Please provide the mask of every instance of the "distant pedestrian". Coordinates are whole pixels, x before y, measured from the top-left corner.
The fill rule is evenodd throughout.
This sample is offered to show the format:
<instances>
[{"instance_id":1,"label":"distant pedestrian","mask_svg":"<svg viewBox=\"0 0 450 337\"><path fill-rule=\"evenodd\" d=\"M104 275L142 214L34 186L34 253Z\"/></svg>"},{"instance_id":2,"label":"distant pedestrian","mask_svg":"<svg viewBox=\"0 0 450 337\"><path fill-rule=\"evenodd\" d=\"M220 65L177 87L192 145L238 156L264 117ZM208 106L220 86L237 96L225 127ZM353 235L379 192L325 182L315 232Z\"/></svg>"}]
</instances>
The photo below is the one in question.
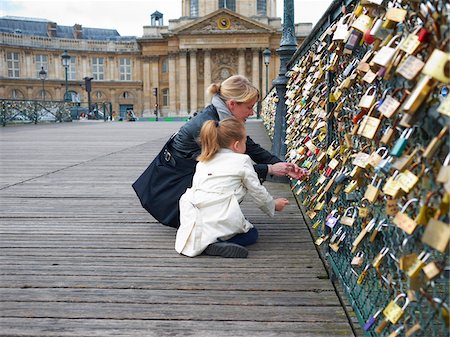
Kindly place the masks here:
<instances>
[{"instance_id":1,"label":"distant pedestrian","mask_svg":"<svg viewBox=\"0 0 450 337\"><path fill-rule=\"evenodd\" d=\"M270 216L274 216L275 210L282 211L289 201L284 198L274 199L261 184L255 171L250 157L245 154L246 148L246 131L243 123L234 118L228 118L219 122L211 120L204 123L200 133L201 151L193 178L192 187L187 189L180 199L180 226L177 232L175 248L178 253L192 257L204 253L208 255L241 258L247 257L248 252L245 246L255 243L258 237L257 229L244 217L239 204L248 193L260 209Z\"/></svg>"}]
</instances>

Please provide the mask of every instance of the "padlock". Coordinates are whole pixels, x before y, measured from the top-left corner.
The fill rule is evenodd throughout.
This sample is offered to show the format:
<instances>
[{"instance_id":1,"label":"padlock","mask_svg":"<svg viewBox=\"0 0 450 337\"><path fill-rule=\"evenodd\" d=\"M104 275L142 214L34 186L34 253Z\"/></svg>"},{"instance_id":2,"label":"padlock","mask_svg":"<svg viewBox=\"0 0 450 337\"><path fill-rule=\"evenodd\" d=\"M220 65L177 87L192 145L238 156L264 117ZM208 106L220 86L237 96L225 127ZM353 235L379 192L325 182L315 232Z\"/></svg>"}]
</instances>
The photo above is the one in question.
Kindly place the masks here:
<instances>
[{"instance_id":1,"label":"padlock","mask_svg":"<svg viewBox=\"0 0 450 337\"><path fill-rule=\"evenodd\" d=\"M417 223L410 217L407 215L406 210L410 204L419 202L418 201L418 199L414 198L407 201L402 208L401 211L396 214L393 220L394 225L395 224L404 231L408 234L411 235L417 227Z\"/></svg>"},{"instance_id":2,"label":"padlock","mask_svg":"<svg viewBox=\"0 0 450 337\"><path fill-rule=\"evenodd\" d=\"M380 147L375 151L371 153L369 158L368 160L368 164L374 168L377 167L381 160L387 158L389 152L386 147ZM382 156L381 154L380 156L380 152L383 152Z\"/></svg>"},{"instance_id":3,"label":"padlock","mask_svg":"<svg viewBox=\"0 0 450 337\"><path fill-rule=\"evenodd\" d=\"M340 18L336 25L336 29L334 32L332 39L334 41L341 41L346 42L350 34L349 26L351 21L355 19L354 18L353 13L348 13Z\"/></svg>"},{"instance_id":4,"label":"padlock","mask_svg":"<svg viewBox=\"0 0 450 337\"><path fill-rule=\"evenodd\" d=\"M372 107L376 100L377 92L377 86L373 85L369 87L361 98L359 102L358 106L364 109L369 109ZM353 121L355 124L355 117ZM357 119L356 122L358 121Z\"/></svg>"},{"instance_id":5,"label":"padlock","mask_svg":"<svg viewBox=\"0 0 450 337\"><path fill-rule=\"evenodd\" d=\"M415 147L412 152L402 154L402 156L398 158L393 162L392 167L394 169L399 171L403 171L412 164L413 161L417 159L418 161L418 158L416 158L417 154L419 153L420 147Z\"/></svg>"},{"instance_id":6,"label":"padlock","mask_svg":"<svg viewBox=\"0 0 450 337\"><path fill-rule=\"evenodd\" d=\"M423 74L430 76L444 84L450 84L449 66L450 68L450 53L441 50L436 47L426 62L422 70Z\"/></svg>"},{"instance_id":7,"label":"padlock","mask_svg":"<svg viewBox=\"0 0 450 337\"><path fill-rule=\"evenodd\" d=\"M375 257L372 262L372 265L377 271L382 261L385 256L389 251L389 248L387 247L383 247L380 251Z\"/></svg>"},{"instance_id":8,"label":"padlock","mask_svg":"<svg viewBox=\"0 0 450 337\"><path fill-rule=\"evenodd\" d=\"M376 321L377 317L381 314L382 310L383 309L380 309L372 316L368 318L368 319L365 323L363 327L364 331L368 331L372 328Z\"/></svg>"},{"instance_id":9,"label":"padlock","mask_svg":"<svg viewBox=\"0 0 450 337\"><path fill-rule=\"evenodd\" d=\"M355 49L359 46L361 42L363 37L363 33L355 29L352 29L348 38L344 46L343 54L352 54Z\"/></svg>"},{"instance_id":10,"label":"padlock","mask_svg":"<svg viewBox=\"0 0 450 337\"><path fill-rule=\"evenodd\" d=\"M408 114L415 114L415 113L428 96L432 90L437 84L439 82L432 77L428 75L423 75L419 80L413 89L411 93L406 99L402 106L401 105L401 109Z\"/></svg>"},{"instance_id":11,"label":"padlock","mask_svg":"<svg viewBox=\"0 0 450 337\"><path fill-rule=\"evenodd\" d=\"M428 192L425 200L419 211L418 215L416 216L415 221L418 225L423 225L423 226L427 225L428 221L435 215L436 211L437 210L433 208L429 205L431 198L435 193L433 192Z\"/></svg>"},{"instance_id":12,"label":"padlock","mask_svg":"<svg viewBox=\"0 0 450 337\"><path fill-rule=\"evenodd\" d=\"M387 307L383 310L383 314L392 324L396 324L400 319L404 313L405 309L409 305L410 301L404 293L400 293L394 300L389 303ZM405 303L401 308L397 303L401 298L405 298Z\"/></svg>"},{"instance_id":13,"label":"padlock","mask_svg":"<svg viewBox=\"0 0 450 337\"><path fill-rule=\"evenodd\" d=\"M364 252L360 251L358 252L357 252L355 256L352 258L351 263L352 266L360 267L364 261Z\"/></svg>"},{"instance_id":14,"label":"padlock","mask_svg":"<svg viewBox=\"0 0 450 337\"><path fill-rule=\"evenodd\" d=\"M363 33L364 33L370 29L372 29L371 28L373 24L373 20L370 16L363 14L359 16L358 16L356 20L352 23L352 28L354 28L358 30Z\"/></svg>"},{"instance_id":15,"label":"padlock","mask_svg":"<svg viewBox=\"0 0 450 337\"><path fill-rule=\"evenodd\" d=\"M342 184L346 182L349 178L349 175L350 171L348 167L342 167L337 176L335 181L336 185Z\"/></svg>"},{"instance_id":16,"label":"padlock","mask_svg":"<svg viewBox=\"0 0 450 337\"><path fill-rule=\"evenodd\" d=\"M377 173L382 173L387 174L390 170L392 166L393 157L392 156L388 156L388 157L381 160L379 164L375 167L374 171Z\"/></svg>"},{"instance_id":17,"label":"padlock","mask_svg":"<svg viewBox=\"0 0 450 337\"><path fill-rule=\"evenodd\" d=\"M347 226L352 227L356 219L357 214L356 209L355 207L348 207L344 212L344 213L340 220L340 223Z\"/></svg>"},{"instance_id":18,"label":"padlock","mask_svg":"<svg viewBox=\"0 0 450 337\"><path fill-rule=\"evenodd\" d=\"M432 261L425 265L422 269L427 279L431 281L441 274L442 270L442 268L434 261Z\"/></svg>"},{"instance_id":19,"label":"padlock","mask_svg":"<svg viewBox=\"0 0 450 337\"><path fill-rule=\"evenodd\" d=\"M355 239L352 244L352 247L351 252L354 253L357 249L360 244L367 234L371 232L375 225L376 221L375 219L371 219L367 225L368 226L364 227Z\"/></svg>"},{"instance_id":20,"label":"padlock","mask_svg":"<svg viewBox=\"0 0 450 337\"><path fill-rule=\"evenodd\" d=\"M446 184L449 182L450 178L450 152L449 152L446 157L443 164L440 168L438 174L436 178L436 181L442 184Z\"/></svg>"},{"instance_id":21,"label":"padlock","mask_svg":"<svg viewBox=\"0 0 450 337\"><path fill-rule=\"evenodd\" d=\"M367 264L363 270L359 275L356 283L359 285L361 285L366 277L368 273L369 269L371 266L371 264Z\"/></svg>"},{"instance_id":22,"label":"padlock","mask_svg":"<svg viewBox=\"0 0 450 337\"><path fill-rule=\"evenodd\" d=\"M412 165L410 170L406 169L398 174L396 180L401 189L407 194L408 193L414 188L425 171L425 164L420 165L414 164L416 165ZM415 171L417 167L422 169L419 172ZM413 173L413 172L417 172L417 175Z\"/></svg>"},{"instance_id":23,"label":"padlock","mask_svg":"<svg viewBox=\"0 0 450 337\"><path fill-rule=\"evenodd\" d=\"M433 138L424 151L422 155L423 157L428 159L432 158L443 142L445 134L446 136L449 128L446 124L441 130L437 136Z\"/></svg>"},{"instance_id":24,"label":"padlock","mask_svg":"<svg viewBox=\"0 0 450 337\"><path fill-rule=\"evenodd\" d=\"M395 216L397 213L399 209L396 199L391 197L385 197L386 201L385 210L387 215L391 216Z\"/></svg>"},{"instance_id":25,"label":"padlock","mask_svg":"<svg viewBox=\"0 0 450 337\"><path fill-rule=\"evenodd\" d=\"M401 38L401 34L397 34L384 46L379 50L377 51L372 60L371 63L383 67L387 67L389 64L393 59L396 53L399 46L398 43ZM391 46L397 41L397 45L394 47Z\"/></svg>"},{"instance_id":26,"label":"padlock","mask_svg":"<svg viewBox=\"0 0 450 337\"><path fill-rule=\"evenodd\" d=\"M369 111L366 115L364 115L358 129L357 134L362 136L368 139L373 139L379 128L380 127L383 116L379 115L381 116L379 118L371 116L371 115L376 107L378 106L377 102L374 102Z\"/></svg>"},{"instance_id":27,"label":"padlock","mask_svg":"<svg viewBox=\"0 0 450 337\"><path fill-rule=\"evenodd\" d=\"M338 210L333 210L327 217L325 222L326 226L332 229L333 229L338 222L340 217L340 216L336 214L338 214Z\"/></svg>"},{"instance_id":28,"label":"padlock","mask_svg":"<svg viewBox=\"0 0 450 337\"><path fill-rule=\"evenodd\" d=\"M407 12L405 9L401 8L399 3L396 3L397 6L388 8L385 15L386 19L382 26L385 28L392 29L399 23L403 22L406 16Z\"/></svg>"},{"instance_id":29,"label":"padlock","mask_svg":"<svg viewBox=\"0 0 450 337\"><path fill-rule=\"evenodd\" d=\"M450 225L441 221L431 218L428 223L422 236L422 242L430 247L439 251L442 253L446 252L450 238Z\"/></svg>"},{"instance_id":30,"label":"padlock","mask_svg":"<svg viewBox=\"0 0 450 337\"><path fill-rule=\"evenodd\" d=\"M422 251L412 265L410 266L406 272L407 275L411 278L417 277L422 269L424 265L427 260L431 255L431 254L424 251Z\"/></svg>"},{"instance_id":31,"label":"padlock","mask_svg":"<svg viewBox=\"0 0 450 337\"><path fill-rule=\"evenodd\" d=\"M376 238L381 231L383 226L387 226L384 219L382 219L382 221L381 219L376 227L375 226L370 236L369 240L370 242L374 242Z\"/></svg>"},{"instance_id":32,"label":"padlock","mask_svg":"<svg viewBox=\"0 0 450 337\"><path fill-rule=\"evenodd\" d=\"M367 187L364 196L365 200L366 198L370 203L374 203L377 199L380 193L380 188L382 181L381 177L377 183L377 175L375 175L372 180L372 181Z\"/></svg>"},{"instance_id":33,"label":"padlock","mask_svg":"<svg viewBox=\"0 0 450 337\"><path fill-rule=\"evenodd\" d=\"M338 240L331 244L329 244L329 246L334 252L338 252L339 248L340 248L340 244L345 240L346 234L344 231L340 236Z\"/></svg>"},{"instance_id":34,"label":"padlock","mask_svg":"<svg viewBox=\"0 0 450 337\"><path fill-rule=\"evenodd\" d=\"M410 137L414 130L413 128L409 128L404 130L399 138L393 147L390 152L390 155L396 157L400 157L407 146L409 137Z\"/></svg>"}]
</instances>

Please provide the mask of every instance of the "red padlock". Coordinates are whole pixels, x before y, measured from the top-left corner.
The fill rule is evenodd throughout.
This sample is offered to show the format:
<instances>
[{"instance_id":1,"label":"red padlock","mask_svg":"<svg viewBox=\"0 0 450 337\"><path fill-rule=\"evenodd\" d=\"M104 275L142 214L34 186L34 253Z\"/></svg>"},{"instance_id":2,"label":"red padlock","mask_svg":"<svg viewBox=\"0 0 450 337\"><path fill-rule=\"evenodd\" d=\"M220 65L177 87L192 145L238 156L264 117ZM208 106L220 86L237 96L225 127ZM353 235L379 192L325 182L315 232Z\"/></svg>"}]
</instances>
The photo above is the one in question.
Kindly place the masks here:
<instances>
[{"instance_id":1,"label":"red padlock","mask_svg":"<svg viewBox=\"0 0 450 337\"><path fill-rule=\"evenodd\" d=\"M418 39L421 43L425 43L429 41L430 35L429 31L425 28L421 28L419 31L418 35Z\"/></svg>"},{"instance_id":2,"label":"red padlock","mask_svg":"<svg viewBox=\"0 0 450 337\"><path fill-rule=\"evenodd\" d=\"M363 36L363 37L366 44L371 45L375 40L376 39L374 35L371 35L371 29L367 29Z\"/></svg>"}]
</instances>

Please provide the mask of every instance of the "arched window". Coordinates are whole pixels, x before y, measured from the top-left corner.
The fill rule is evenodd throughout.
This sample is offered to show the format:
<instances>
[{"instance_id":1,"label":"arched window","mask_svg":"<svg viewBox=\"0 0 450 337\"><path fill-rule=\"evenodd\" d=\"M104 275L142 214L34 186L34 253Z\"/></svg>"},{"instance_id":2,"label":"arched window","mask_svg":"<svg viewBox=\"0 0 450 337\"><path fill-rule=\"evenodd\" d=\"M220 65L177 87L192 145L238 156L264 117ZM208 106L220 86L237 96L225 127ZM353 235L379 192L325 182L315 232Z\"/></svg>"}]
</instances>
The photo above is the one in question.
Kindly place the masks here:
<instances>
[{"instance_id":1,"label":"arched window","mask_svg":"<svg viewBox=\"0 0 450 337\"><path fill-rule=\"evenodd\" d=\"M198 6L198 0L191 0L190 5L190 16L193 17L198 17L198 11L199 13Z\"/></svg>"},{"instance_id":2,"label":"arched window","mask_svg":"<svg viewBox=\"0 0 450 337\"><path fill-rule=\"evenodd\" d=\"M261 15L266 16L267 14L267 0L257 0L257 15Z\"/></svg>"},{"instance_id":3,"label":"arched window","mask_svg":"<svg viewBox=\"0 0 450 337\"><path fill-rule=\"evenodd\" d=\"M226 8L233 11L236 11L236 1L234 0L219 0L219 8Z\"/></svg>"}]
</instances>

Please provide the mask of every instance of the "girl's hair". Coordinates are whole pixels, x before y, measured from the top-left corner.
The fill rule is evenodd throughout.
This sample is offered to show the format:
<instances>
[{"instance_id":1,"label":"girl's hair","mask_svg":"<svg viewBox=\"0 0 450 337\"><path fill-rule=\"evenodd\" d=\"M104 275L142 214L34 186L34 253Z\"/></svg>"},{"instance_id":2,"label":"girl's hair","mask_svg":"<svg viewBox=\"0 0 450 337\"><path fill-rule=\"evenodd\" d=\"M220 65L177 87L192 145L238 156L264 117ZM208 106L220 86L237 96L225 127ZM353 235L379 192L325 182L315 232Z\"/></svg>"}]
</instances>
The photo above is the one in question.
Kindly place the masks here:
<instances>
[{"instance_id":1,"label":"girl's hair","mask_svg":"<svg viewBox=\"0 0 450 337\"><path fill-rule=\"evenodd\" d=\"M227 148L236 141L244 139L246 133L244 124L235 118L228 118L219 122L214 120L206 121L203 125L200 132L201 152L197 159L199 161L207 161L213 158L220 148Z\"/></svg>"},{"instance_id":2,"label":"girl's hair","mask_svg":"<svg viewBox=\"0 0 450 337\"><path fill-rule=\"evenodd\" d=\"M234 75L220 83L213 83L208 87L207 92L212 95L219 94L224 101L233 100L240 103L248 102L256 98L259 99L260 95L259 90L254 86L251 83L247 78L241 75Z\"/></svg>"}]
</instances>

